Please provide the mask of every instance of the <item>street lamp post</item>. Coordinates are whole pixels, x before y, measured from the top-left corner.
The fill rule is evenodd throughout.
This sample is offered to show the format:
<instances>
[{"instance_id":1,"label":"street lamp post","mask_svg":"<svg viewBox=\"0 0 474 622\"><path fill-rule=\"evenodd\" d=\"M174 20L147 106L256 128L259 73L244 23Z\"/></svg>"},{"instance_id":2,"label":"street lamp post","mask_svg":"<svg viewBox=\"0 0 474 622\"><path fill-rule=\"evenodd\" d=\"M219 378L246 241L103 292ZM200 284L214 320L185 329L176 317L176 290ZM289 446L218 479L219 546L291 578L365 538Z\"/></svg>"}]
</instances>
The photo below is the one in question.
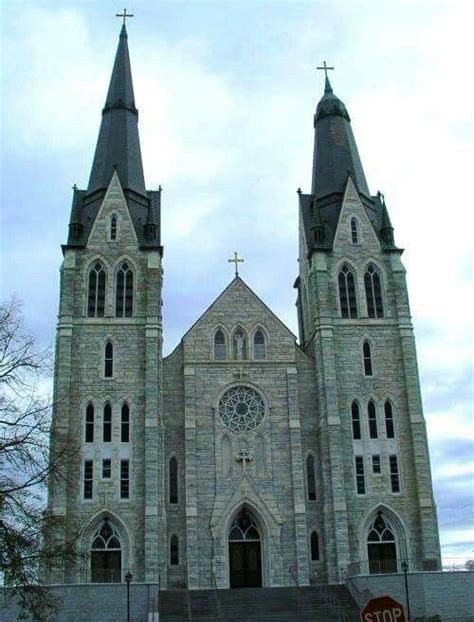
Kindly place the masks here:
<instances>
[{"instance_id":1,"label":"street lamp post","mask_svg":"<svg viewBox=\"0 0 474 622\"><path fill-rule=\"evenodd\" d=\"M125 580L127 585L127 622L130 622L130 583L133 577L132 572L131 574L130 569L125 576Z\"/></svg>"},{"instance_id":2,"label":"street lamp post","mask_svg":"<svg viewBox=\"0 0 474 622\"><path fill-rule=\"evenodd\" d=\"M402 569L404 573L405 588L406 600L407 611L408 621L412 620L411 619L410 604L409 599L408 580L407 576L408 570L408 564L406 560L405 559L402 563Z\"/></svg>"}]
</instances>

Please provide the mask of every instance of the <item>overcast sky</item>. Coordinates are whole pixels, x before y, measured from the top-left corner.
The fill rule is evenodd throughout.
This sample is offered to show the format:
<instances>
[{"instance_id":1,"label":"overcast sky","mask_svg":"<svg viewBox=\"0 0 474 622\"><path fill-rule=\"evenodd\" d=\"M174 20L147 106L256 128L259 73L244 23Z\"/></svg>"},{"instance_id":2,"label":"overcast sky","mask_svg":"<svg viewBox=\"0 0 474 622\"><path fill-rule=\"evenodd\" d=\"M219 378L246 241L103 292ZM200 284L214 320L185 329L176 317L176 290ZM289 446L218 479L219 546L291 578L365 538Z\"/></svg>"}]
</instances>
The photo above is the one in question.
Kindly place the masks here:
<instances>
[{"instance_id":1,"label":"overcast sky","mask_svg":"<svg viewBox=\"0 0 474 622\"><path fill-rule=\"evenodd\" d=\"M323 90L323 76L315 68L325 60L336 68L331 77L335 92L347 105L371 192L384 192L408 276L444 557L474 557L473 511L474 507L473 344L472 333L473 301L472 213L473 127L472 12L470 2L375 2L131 2L126 8L136 16L127 24L147 188L163 185L164 303L165 353L174 348L182 335L234 276L228 260L235 249L246 259L240 272L246 281L296 334L295 293L291 286L297 273L297 187L310 192L314 110ZM122 10L115 1L10 2L2 0L1 297L15 293L22 301L30 329L46 344L53 341L58 302L61 244L66 241L73 184L86 188L120 27L116 14Z\"/></svg>"}]
</instances>

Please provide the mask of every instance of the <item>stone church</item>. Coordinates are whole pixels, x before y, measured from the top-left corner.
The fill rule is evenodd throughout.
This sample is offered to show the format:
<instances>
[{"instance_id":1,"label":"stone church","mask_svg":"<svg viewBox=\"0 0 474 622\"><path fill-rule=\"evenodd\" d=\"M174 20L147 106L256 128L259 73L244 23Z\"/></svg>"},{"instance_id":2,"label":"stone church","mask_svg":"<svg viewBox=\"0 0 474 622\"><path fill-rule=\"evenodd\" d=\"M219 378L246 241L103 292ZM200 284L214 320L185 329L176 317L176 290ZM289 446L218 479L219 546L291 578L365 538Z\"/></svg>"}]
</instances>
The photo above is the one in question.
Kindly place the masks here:
<instances>
[{"instance_id":1,"label":"stone church","mask_svg":"<svg viewBox=\"0 0 474 622\"><path fill-rule=\"evenodd\" d=\"M65 540L80 532L81 563L55 570L54 582L121 582L129 569L137 581L159 581L161 588L190 588L302 585L339 582L341 568L353 574L396 572L407 559L413 569L437 569L440 563L440 548L405 271L382 194L371 195L351 127L348 111L327 80L314 116L314 151L311 193L299 192L299 273L295 281L299 340L237 274L183 337L170 356L162 357L162 271L161 190L146 190L142 164L126 28L122 26L87 189L74 188L67 243L63 247L55 369L55 408L52 427L52 455L64 434L75 440L79 448L67 466L67 477L50 481L48 512L61 521L54 537Z\"/></svg>"}]
</instances>

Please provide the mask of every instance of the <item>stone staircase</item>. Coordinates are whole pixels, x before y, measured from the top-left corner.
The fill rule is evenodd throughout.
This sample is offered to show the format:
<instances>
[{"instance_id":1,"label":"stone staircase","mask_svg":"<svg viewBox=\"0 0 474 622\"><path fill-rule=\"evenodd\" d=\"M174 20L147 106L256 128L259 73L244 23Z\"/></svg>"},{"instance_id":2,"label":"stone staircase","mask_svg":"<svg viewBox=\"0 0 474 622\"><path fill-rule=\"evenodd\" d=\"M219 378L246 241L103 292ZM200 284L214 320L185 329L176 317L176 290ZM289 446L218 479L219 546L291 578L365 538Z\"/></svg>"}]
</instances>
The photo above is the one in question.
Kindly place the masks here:
<instances>
[{"instance_id":1,"label":"stone staircase","mask_svg":"<svg viewBox=\"0 0 474 622\"><path fill-rule=\"evenodd\" d=\"M159 603L160 622L225 622L229 621L248 622L268 621L277 622L309 621L316 622L358 622L360 618L359 610L346 587L342 585L335 586L323 586L272 588L255 588L216 590L173 590L161 591Z\"/></svg>"}]
</instances>

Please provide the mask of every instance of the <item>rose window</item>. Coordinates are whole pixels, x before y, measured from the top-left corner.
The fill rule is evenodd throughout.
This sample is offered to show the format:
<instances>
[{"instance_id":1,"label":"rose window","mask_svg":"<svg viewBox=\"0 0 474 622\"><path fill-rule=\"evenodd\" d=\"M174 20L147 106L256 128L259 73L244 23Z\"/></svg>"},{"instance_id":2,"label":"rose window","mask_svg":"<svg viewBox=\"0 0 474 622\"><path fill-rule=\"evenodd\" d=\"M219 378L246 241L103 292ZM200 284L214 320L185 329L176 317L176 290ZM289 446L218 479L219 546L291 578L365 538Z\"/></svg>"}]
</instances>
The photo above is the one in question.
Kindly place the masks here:
<instances>
[{"instance_id":1,"label":"rose window","mask_svg":"<svg viewBox=\"0 0 474 622\"><path fill-rule=\"evenodd\" d=\"M231 431L238 432L247 432L255 429L262 423L265 413L265 408L262 396L256 391L250 387L238 386L230 389L224 393L219 402L219 415L221 420Z\"/></svg>"}]
</instances>

